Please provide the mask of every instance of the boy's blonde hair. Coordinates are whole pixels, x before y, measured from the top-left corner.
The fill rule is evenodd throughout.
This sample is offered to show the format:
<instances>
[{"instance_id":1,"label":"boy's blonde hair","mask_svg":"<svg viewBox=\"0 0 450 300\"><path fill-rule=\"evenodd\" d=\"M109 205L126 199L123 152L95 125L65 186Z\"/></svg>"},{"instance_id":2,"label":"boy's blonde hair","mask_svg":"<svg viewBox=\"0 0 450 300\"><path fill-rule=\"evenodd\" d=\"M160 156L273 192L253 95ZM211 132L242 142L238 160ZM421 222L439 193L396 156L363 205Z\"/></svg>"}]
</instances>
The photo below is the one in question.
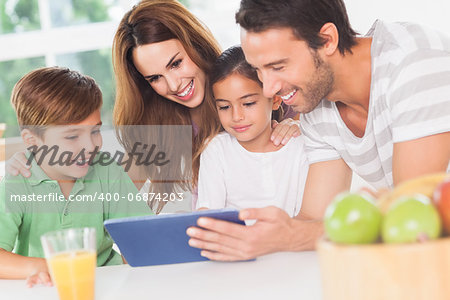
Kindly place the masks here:
<instances>
[{"instance_id":1,"label":"boy's blonde hair","mask_svg":"<svg viewBox=\"0 0 450 300\"><path fill-rule=\"evenodd\" d=\"M21 130L28 126L35 127L44 128L49 125L64 125L78 123L84 120L102 105L102 94L98 86L93 78L67 68L57 67L47 67L34 70L28 73L17 82L13 89L11 97L11 102L15 110L19 125ZM40 130L35 130L38 135Z\"/></svg>"}]
</instances>

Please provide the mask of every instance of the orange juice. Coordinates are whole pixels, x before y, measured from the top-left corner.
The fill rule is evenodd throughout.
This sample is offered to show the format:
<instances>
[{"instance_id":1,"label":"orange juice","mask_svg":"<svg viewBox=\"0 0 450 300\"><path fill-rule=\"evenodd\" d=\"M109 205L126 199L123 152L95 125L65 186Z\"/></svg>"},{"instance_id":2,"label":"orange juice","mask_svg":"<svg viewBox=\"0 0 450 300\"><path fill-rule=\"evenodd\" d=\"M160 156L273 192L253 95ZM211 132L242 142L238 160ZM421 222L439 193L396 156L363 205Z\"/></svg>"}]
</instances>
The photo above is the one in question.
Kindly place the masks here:
<instances>
[{"instance_id":1,"label":"orange juice","mask_svg":"<svg viewBox=\"0 0 450 300\"><path fill-rule=\"evenodd\" d=\"M57 288L61 300L94 300L95 269L96 265L96 252L90 251L75 251L73 252L67 252L54 255L48 261L49 267L51 271L53 281Z\"/></svg>"}]
</instances>

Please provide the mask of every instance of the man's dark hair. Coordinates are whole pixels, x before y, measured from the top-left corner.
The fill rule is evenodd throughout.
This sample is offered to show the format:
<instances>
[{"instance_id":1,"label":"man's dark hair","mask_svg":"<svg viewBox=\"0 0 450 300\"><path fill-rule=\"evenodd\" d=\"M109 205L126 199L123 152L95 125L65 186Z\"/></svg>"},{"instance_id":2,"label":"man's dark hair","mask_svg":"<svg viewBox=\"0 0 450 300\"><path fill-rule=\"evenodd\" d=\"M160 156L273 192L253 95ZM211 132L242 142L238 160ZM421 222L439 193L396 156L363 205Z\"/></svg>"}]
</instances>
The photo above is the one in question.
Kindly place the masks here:
<instances>
[{"instance_id":1,"label":"man's dark hair","mask_svg":"<svg viewBox=\"0 0 450 300\"><path fill-rule=\"evenodd\" d=\"M235 16L238 24L247 31L254 32L261 32L270 29L287 27L293 29L294 34L298 39L306 41L311 49L317 49L324 45L326 41L318 34L323 25L327 23L332 23L336 26L339 36L338 49L343 56L346 51L352 53L351 49L356 43L355 36L358 34L351 28L345 6L343 0L241 0L240 7Z\"/></svg>"}]
</instances>

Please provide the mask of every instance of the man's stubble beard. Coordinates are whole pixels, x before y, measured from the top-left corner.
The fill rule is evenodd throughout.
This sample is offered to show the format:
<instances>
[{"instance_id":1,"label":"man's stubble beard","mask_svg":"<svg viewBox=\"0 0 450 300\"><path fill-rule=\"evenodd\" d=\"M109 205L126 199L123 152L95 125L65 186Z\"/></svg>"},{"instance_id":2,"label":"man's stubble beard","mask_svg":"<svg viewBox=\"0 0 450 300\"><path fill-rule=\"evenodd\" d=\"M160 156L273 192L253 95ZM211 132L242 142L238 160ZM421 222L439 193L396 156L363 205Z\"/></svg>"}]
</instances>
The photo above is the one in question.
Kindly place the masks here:
<instances>
[{"instance_id":1,"label":"man's stubble beard","mask_svg":"<svg viewBox=\"0 0 450 300\"><path fill-rule=\"evenodd\" d=\"M329 64L325 63L320 57L315 49L312 53L313 58L316 69L311 79L307 84L305 90L299 89L299 91L302 95L305 100L305 105L298 111L301 113L308 113L315 109L321 101L323 99L332 91L334 83L334 73Z\"/></svg>"}]
</instances>

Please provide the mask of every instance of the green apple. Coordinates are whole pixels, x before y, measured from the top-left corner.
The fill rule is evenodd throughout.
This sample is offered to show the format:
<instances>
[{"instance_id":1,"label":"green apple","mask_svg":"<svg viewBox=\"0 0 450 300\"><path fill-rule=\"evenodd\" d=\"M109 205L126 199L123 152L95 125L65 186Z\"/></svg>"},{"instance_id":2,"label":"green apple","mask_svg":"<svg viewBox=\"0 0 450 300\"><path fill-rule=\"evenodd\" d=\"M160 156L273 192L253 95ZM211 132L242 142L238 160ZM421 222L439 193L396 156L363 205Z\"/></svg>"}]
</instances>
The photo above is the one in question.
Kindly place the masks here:
<instances>
[{"instance_id":1,"label":"green apple","mask_svg":"<svg viewBox=\"0 0 450 300\"><path fill-rule=\"evenodd\" d=\"M382 224L382 238L385 243L401 243L416 242L424 237L431 239L435 239L439 237L441 230L441 224L439 215L436 209L432 204L430 199L426 195L417 194L413 196L406 196L398 198L387 211Z\"/></svg>"},{"instance_id":2,"label":"green apple","mask_svg":"<svg viewBox=\"0 0 450 300\"><path fill-rule=\"evenodd\" d=\"M325 230L326 234L330 240L337 243L356 244L362 244L373 243L378 239L381 223L381 213L370 197L355 193L343 193L338 195L326 209L324 220Z\"/></svg>"}]
</instances>

